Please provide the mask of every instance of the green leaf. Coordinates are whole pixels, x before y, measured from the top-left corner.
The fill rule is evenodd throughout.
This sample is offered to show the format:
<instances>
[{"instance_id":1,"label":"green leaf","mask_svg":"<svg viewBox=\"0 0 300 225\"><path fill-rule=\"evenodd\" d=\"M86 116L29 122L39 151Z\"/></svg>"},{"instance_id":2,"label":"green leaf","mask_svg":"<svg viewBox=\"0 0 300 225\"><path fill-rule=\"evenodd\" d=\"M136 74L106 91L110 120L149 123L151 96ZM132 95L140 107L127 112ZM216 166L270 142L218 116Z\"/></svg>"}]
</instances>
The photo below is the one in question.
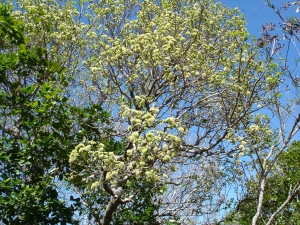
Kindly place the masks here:
<instances>
[{"instance_id":1,"label":"green leaf","mask_svg":"<svg viewBox=\"0 0 300 225\"><path fill-rule=\"evenodd\" d=\"M36 100L32 105L33 108L36 108L39 104L38 100L37 102Z\"/></svg>"},{"instance_id":2,"label":"green leaf","mask_svg":"<svg viewBox=\"0 0 300 225\"><path fill-rule=\"evenodd\" d=\"M26 53L27 52L26 47L24 44L20 44L19 48L21 49L19 50L21 54L22 53Z\"/></svg>"}]
</instances>

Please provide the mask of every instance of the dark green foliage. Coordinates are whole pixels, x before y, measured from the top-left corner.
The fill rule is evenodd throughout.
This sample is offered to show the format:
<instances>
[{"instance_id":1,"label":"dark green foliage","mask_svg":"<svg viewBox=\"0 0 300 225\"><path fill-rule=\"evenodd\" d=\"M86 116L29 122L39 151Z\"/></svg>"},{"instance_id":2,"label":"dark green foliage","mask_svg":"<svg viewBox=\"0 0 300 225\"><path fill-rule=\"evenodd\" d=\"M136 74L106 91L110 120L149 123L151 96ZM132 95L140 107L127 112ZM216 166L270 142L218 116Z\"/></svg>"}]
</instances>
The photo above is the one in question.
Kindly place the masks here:
<instances>
[{"instance_id":1,"label":"dark green foliage","mask_svg":"<svg viewBox=\"0 0 300 225\"><path fill-rule=\"evenodd\" d=\"M1 41L0 44L1 48L9 46L16 45L24 44L25 40L23 33L24 31L22 22L15 20L10 14L11 7L7 6L4 4L0 4L0 37Z\"/></svg>"},{"instance_id":2,"label":"dark green foliage","mask_svg":"<svg viewBox=\"0 0 300 225\"><path fill-rule=\"evenodd\" d=\"M108 115L98 106L84 107L71 106L68 99L63 92L69 82L64 78L63 69L58 63L47 60L47 51L38 47L30 48L23 34L23 27L21 23L10 16L9 8L2 4L0 8L0 39L4 41L0 45L0 218L4 224L77 224L72 219L76 204L67 206L58 192L57 183L63 181L65 173L68 172L68 159L70 152L76 144L86 138L96 139L100 133L96 126L107 120Z\"/></svg>"}]
</instances>

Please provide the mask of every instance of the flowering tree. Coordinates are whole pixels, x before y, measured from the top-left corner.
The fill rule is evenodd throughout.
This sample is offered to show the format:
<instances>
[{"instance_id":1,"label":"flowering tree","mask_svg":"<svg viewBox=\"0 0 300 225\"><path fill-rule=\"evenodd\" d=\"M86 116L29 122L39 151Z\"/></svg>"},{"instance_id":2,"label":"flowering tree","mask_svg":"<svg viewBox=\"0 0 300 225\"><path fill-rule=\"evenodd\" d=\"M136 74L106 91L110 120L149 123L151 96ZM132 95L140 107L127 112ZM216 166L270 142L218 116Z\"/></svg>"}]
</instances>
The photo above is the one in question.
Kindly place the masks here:
<instances>
[{"instance_id":1,"label":"flowering tree","mask_svg":"<svg viewBox=\"0 0 300 225\"><path fill-rule=\"evenodd\" d=\"M77 145L70 154L69 163L72 171L69 175L68 181L79 195L84 206L81 211L87 210L94 224L121 224L150 221L151 224L197 223L197 219L204 218L208 223L217 218L217 212L228 203L224 195L228 189L228 175L224 169L227 164L235 165L234 170L240 169L240 157L252 154L252 142L268 143L272 132L264 117L255 113L263 107L269 105L278 93L274 89L278 84L277 65L271 62L270 57L263 57L255 41L251 39L245 27L245 21L237 9L229 9L211 0L191 1L86 1L72 2L19 0L13 14L26 23L26 31L33 45L47 48L47 58L58 62L66 68L66 76L72 81L66 91L74 100L73 105L98 105L110 114L110 123L91 126L99 131L102 135L88 137Z\"/></svg>"}]
</instances>

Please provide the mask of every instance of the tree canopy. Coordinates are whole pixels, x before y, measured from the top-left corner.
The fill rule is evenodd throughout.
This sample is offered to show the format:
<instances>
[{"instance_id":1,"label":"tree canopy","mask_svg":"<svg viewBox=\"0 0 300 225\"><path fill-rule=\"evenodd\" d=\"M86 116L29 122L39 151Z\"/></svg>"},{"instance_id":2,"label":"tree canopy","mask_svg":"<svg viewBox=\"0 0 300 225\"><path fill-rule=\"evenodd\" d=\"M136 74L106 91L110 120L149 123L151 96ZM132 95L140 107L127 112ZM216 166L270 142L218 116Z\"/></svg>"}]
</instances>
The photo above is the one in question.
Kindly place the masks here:
<instances>
[{"instance_id":1,"label":"tree canopy","mask_svg":"<svg viewBox=\"0 0 300 225\"><path fill-rule=\"evenodd\" d=\"M0 164L2 169L0 179L0 214L6 224L30 224L34 223L53 224L164 224L223 224L235 221L241 224L262 224L271 217L292 192L291 185L297 193L298 172L289 172L292 165L297 164L297 142L291 145L299 129L299 116L297 110L297 87L280 82L288 73L282 65L285 61L277 56L284 47L277 45L277 37L268 35L274 30L264 29L266 35L257 40L251 37L245 28L246 21L238 9L230 9L212 0L161 0L157 1L139 0L58 1L54 0L18 0L11 4L1 5L0 18L1 53L0 57L1 139ZM280 212L282 216L290 215L289 210ZM278 185L278 190L268 190L274 185ZM298 208L294 200L291 207ZM299 214L293 211L294 219Z\"/></svg>"}]
</instances>

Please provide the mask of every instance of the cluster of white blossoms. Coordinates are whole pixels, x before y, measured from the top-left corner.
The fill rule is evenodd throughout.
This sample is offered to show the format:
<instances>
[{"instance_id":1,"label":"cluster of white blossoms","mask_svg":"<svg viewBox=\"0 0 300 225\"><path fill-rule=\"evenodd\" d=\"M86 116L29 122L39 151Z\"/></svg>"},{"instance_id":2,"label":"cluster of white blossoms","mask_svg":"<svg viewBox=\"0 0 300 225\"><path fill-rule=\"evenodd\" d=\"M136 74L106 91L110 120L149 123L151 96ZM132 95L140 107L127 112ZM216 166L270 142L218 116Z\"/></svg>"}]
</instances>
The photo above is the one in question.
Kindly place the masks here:
<instances>
[{"instance_id":1,"label":"cluster of white blossoms","mask_svg":"<svg viewBox=\"0 0 300 225\"><path fill-rule=\"evenodd\" d=\"M138 176L142 170L148 168L152 164L158 161L165 163L169 162L171 158L176 156L178 152L178 149L182 141L182 140L179 136L182 136L185 132L185 128L179 126L179 122L172 117L171 117L158 121L157 118L158 109L154 107L150 108L149 112L132 109L124 105L120 106L120 114L124 117L129 118L130 124L127 130L132 133L128 137L129 141L132 142L134 147L126 152L127 156L131 158L134 162L135 161L139 168L136 169L137 174ZM178 136L167 132L174 129L177 130ZM136 99L141 99L140 97L136 97Z\"/></svg>"},{"instance_id":2,"label":"cluster of white blossoms","mask_svg":"<svg viewBox=\"0 0 300 225\"><path fill-rule=\"evenodd\" d=\"M124 162L119 160L117 156L111 151L107 151L106 147L103 143L98 144L92 141L90 141L85 144L82 143L76 146L74 150L70 153L69 162L73 166L81 165L79 166L97 165L98 170L100 170L95 172L101 174L106 174L105 177L93 176L94 179L85 179L90 186L90 181L92 181L90 188L95 189L101 182L106 181L110 181L113 185L126 170ZM80 175L73 172L73 173L70 179L74 179L74 175Z\"/></svg>"},{"instance_id":3,"label":"cluster of white blossoms","mask_svg":"<svg viewBox=\"0 0 300 225\"><path fill-rule=\"evenodd\" d=\"M158 109L154 107L147 111L143 111L132 109L125 105L120 106L120 115L125 118L129 119L131 125L127 126L130 133L128 137L128 142L131 142L133 147L118 155L111 151L108 150L104 143L88 142L85 144L82 143L76 146L74 150L70 153L69 161L71 165L83 165L87 163L97 164L101 174L106 174L104 180L93 180L93 181L90 187L92 189L96 188L101 182L108 181L112 184L115 184L126 176L133 176L139 179L145 179L149 181L161 181L167 178L167 176L161 173L160 169L155 167L154 164L159 163L165 164L170 162L173 158L177 156L180 145L182 141L181 136L185 133L186 129L179 126L179 122L175 119L171 117L158 121L157 118ZM178 135L175 135L168 132L176 130Z\"/></svg>"}]
</instances>

